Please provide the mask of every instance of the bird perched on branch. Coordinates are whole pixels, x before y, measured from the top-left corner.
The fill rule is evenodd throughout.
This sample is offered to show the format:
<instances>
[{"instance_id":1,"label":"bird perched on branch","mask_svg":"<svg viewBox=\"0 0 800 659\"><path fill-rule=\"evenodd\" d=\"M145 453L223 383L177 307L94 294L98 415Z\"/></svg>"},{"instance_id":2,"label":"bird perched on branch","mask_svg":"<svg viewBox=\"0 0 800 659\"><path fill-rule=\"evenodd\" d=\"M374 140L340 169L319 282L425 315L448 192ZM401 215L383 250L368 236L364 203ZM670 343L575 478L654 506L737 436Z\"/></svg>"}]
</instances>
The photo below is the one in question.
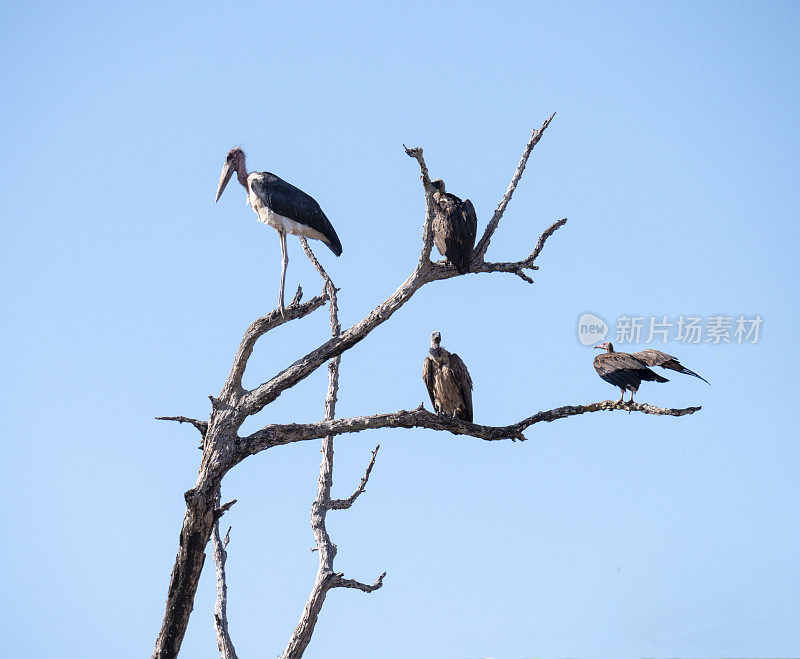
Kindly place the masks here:
<instances>
[{"instance_id":1,"label":"bird perched on branch","mask_svg":"<svg viewBox=\"0 0 800 659\"><path fill-rule=\"evenodd\" d=\"M441 347L441 333L437 331L431 334L431 347L429 353L424 362L422 376L427 388L434 410L439 414L446 414L472 423L473 419L472 391L473 385L472 380L465 364L457 354L448 351Z\"/></svg>"},{"instance_id":2,"label":"bird perched on branch","mask_svg":"<svg viewBox=\"0 0 800 659\"><path fill-rule=\"evenodd\" d=\"M336 232L316 201L311 196L272 173L268 172L246 172L245 155L241 148L235 147L228 152L219 181L215 202L219 200L234 171L240 183L245 189L247 201L258 216L258 221L270 225L279 232L282 254L282 269L279 296L279 309L284 312L284 292L286 271L288 263L286 240L287 233L323 241L337 257L342 254L342 247Z\"/></svg>"},{"instance_id":3,"label":"bird perched on branch","mask_svg":"<svg viewBox=\"0 0 800 659\"><path fill-rule=\"evenodd\" d=\"M626 390L631 391L630 402L633 402L633 396L637 391L642 381L668 382L669 380L652 371L648 366L658 366L694 376L707 381L697 374L682 366L675 357L653 349L648 349L632 354L614 351L612 342L603 342L594 348L608 351L598 355L594 358L594 366L599 376L604 380L621 389L621 396L618 402L622 402Z\"/></svg>"},{"instance_id":4,"label":"bird perched on branch","mask_svg":"<svg viewBox=\"0 0 800 659\"><path fill-rule=\"evenodd\" d=\"M456 267L459 273L464 274L469 270L469 265L476 238L477 228L477 217L472 202L468 199L463 201L455 195L446 192L444 181L439 178L430 183L434 188L433 201L434 219L433 223L435 244L439 252Z\"/></svg>"}]
</instances>

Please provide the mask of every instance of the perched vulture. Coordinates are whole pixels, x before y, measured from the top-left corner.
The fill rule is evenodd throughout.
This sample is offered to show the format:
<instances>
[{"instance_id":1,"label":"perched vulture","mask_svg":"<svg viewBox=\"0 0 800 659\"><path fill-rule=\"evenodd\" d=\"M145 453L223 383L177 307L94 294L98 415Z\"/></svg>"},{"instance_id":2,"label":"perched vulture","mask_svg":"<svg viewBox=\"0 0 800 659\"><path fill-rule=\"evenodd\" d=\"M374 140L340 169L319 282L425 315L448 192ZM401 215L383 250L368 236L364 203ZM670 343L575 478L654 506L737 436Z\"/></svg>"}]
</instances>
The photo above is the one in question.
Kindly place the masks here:
<instances>
[{"instance_id":1,"label":"perched vulture","mask_svg":"<svg viewBox=\"0 0 800 659\"><path fill-rule=\"evenodd\" d=\"M422 376L428 390L435 413L451 415L456 418L469 422L473 421L472 389L473 384L466 366L459 356L440 347L441 337L440 332L433 332L431 336L430 355L424 360Z\"/></svg>"},{"instance_id":2,"label":"perched vulture","mask_svg":"<svg viewBox=\"0 0 800 659\"><path fill-rule=\"evenodd\" d=\"M631 354L614 351L612 342L605 342L594 347L608 352L597 355L594 359L594 366L599 376L604 380L620 388L622 393L619 402L623 401L625 390L631 390L631 402L633 402L633 396L637 391L642 381L668 382L668 379L661 376L648 368L646 363Z\"/></svg>"},{"instance_id":3,"label":"perched vulture","mask_svg":"<svg viewBox=\"0 0 800 659\"><path fill-rule=\"evenodd\" d=\"M676 357L670 355L651 348L635 353L631 355L648 366L660 366L665 369L670 369L685 374L691 375L700 379L709 384L703 377L681 365Z\"/></svg>"},{"instance_id":4,"label":"perched vulture","mask_svg":"<svg viewBox=\"0 0 800 659\"><path fill-rule=\"evenodd\" d=\"M464 274L469 270L469 265L476 238L477 228L477 217L472 202L468 199L463 201L458 197L445 191L445 185L443 179L437 179L431 182L435 190L433 195L434 203L434 219L433 223L435 244L439 252L456 267L459 273Z\"/></svg>"}]
</instances>

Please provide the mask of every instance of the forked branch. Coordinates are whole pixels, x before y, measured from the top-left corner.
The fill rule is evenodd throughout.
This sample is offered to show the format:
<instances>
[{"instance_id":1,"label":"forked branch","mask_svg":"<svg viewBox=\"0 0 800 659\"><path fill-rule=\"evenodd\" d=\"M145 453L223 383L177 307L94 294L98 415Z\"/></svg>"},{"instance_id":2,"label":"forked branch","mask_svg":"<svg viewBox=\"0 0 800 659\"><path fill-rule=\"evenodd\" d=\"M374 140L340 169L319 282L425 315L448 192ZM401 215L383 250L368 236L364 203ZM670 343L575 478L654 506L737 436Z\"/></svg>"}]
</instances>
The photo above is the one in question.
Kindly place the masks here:
<instances>
[{"instance_id":1,"label":"forked branch","mask_svg":"<svg viewBox=\"0 0 800 659\"><path fill-rule=\"evenodd\" d=\"M552 120L556 116L554 112L543 124L540 129L534 129L524 150L518 165L507 190L487 226L485 231L476 248L475 252L478 257L483 258L487 250L493 234L497 228L502 217L508 205L525 169L530 155L533 149L539 141Z\"/></svg>"},{"instance_id":2,"label":"forked branch","mask_svg":"<svg viewBox=\"0 0 800 659\"><path fill-rule=\"evenodd\" d=\"M326 289L321 294L300 305L302 297L302 289L299 285L293 301L285 308L284 314L279 309L275 309L267 315L254 321L245 333L233 362L230 374L223 388L220 398L224 400L230 400L240 396L243 392L241 384L246 365L259 338L269 331L287 322L301 318L311 313L322 306L328 297Z\"/></svg>"},{"instance_id":3,"label":"forked branch","mask_svg":"<svg viewBox=\"0 0 800 659\"><path fill-rule=\"evenodd\" d=\"M366 469L365 475L362 478L360 484L351 496L346 499L339 499L331 500L330 504L330 508L339 510L351 507L355 501L364 491L370 476L380 445L378 445L373 451L370 461Z\"/></svg>"}]
</instances>

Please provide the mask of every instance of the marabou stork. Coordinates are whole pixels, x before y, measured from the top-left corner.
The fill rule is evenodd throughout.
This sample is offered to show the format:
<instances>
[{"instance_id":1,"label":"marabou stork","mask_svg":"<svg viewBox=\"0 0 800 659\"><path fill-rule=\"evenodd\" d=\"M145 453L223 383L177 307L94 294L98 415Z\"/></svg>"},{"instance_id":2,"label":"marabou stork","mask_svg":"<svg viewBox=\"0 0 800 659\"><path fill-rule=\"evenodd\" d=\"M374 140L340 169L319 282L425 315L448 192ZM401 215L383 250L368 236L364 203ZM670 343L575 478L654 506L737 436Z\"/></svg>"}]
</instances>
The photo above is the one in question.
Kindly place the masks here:
<instances>
[{"instance_id":1,"label":"marabou stork","mask_svg":"<svg viewBox=\"0 0 800 659\"><path fill-rule=\"evenodd\" d=\"M436 189L433 194L434 204L434 242L439 252L454 265L461 275L468 271L477 231L477 216L472 202L468 199L463 201L455 195L446 192L444 180L436 179L430 183Z\"/></svg>"},{"instance_id":2,"label":"marabou stork","mask_svg":"<svg viewBox=\"0 0 800 659\"><path fill-rule=\"evenodd\" d=\"M241 148L235 147L228 152L220 177L215 202L218 201L234 171L241 185L245 188L247 201L258 216L258 221L270 225L279 232L282 254L282 268L279 298L279 309L284 312L284 290L288 257L285 234L289 233L323 241L337 257L341 255L342 247L335 230L315 199L306 193L270 172L246 172L245 155Z\"/></svg>"},{"instance_id":3,"label":"marabou stork","mask_svg":"<svg viewBox=\"0 0 800 659\"><path fill-rule=\"evenodd\" d=\"M465 421L473 422L472 390L473 386L472 380L465 364L458 355L441 348L441 334L437 331L432 333L430 353L424 362L422 376L427 388L434 410L438 414L446 414Z\"/></svg>"}]
</instances>

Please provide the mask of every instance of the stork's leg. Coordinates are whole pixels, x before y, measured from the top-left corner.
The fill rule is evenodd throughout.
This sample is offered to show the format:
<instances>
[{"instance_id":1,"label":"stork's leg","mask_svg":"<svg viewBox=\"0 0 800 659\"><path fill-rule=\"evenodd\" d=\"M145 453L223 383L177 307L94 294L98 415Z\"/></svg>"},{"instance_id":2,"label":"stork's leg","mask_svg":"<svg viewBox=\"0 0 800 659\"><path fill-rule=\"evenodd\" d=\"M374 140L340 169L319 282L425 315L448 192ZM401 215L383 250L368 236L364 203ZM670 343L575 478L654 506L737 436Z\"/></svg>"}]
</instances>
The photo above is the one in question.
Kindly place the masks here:
<instances>
[{"instance_id":1,"label":"stork's leg","mask_svg":"<svg viewBox=\"0 0 800 659\"><path fill-rule=\"evenodd\" d=\"M625 390L626 389L621 387L621 396L617 403L622 403L624 398Z\"/></svg>"},{"instance_id":2,"label":"stork's leg","mask_svg":"<svg viewBox=\"0 0 800 659\"><path fill-rule=\"evenodd\" d=\"M286 240L286 233L280 230L279 232L282 254L282 269L279 296L279 308L282 316L284 316L284 297L285 279L288 262L288 254Z\"/></svg>"}]
</instances>

